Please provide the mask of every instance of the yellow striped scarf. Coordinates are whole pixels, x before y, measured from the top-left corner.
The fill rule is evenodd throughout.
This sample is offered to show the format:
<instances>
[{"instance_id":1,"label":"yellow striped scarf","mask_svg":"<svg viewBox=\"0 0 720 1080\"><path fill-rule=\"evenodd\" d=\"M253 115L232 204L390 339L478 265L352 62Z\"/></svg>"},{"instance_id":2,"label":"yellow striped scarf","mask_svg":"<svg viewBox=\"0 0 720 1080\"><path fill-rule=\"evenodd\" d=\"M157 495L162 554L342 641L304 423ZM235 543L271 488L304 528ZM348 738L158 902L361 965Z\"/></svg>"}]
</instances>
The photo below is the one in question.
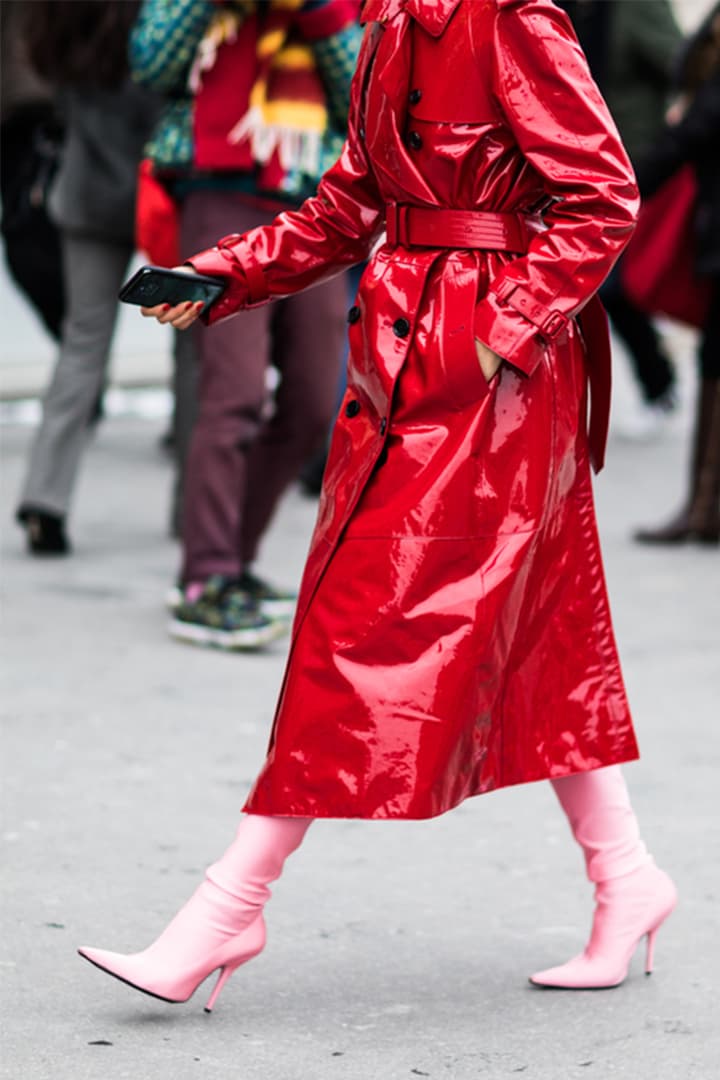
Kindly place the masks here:
<instances>
[{"instance_id":1,"label":"yellow striped scarf","mask_svg":"<svg viewBox=\"0 0 720 1080\"><path fill-rule=\"evenodd\" d=\"M220 45L234 42L243 23L251 14L261 13L260 30L256 48L258 75L250 93L248 110L227 134L228 141L236 144L248 139L254 161L266 165L276 152L282 168L287 171L297 169L312 174L318 170L322 139L328 124L328 114L322 84L317 72L312 48L291 39L293 16L304 0L273 0L269 3L258 3L253 0L240 0L231 7L224 7L215 14L199 46L188 83L195 94L200 88L203 72L212 69Z\"/></svg>"}]
</instances>

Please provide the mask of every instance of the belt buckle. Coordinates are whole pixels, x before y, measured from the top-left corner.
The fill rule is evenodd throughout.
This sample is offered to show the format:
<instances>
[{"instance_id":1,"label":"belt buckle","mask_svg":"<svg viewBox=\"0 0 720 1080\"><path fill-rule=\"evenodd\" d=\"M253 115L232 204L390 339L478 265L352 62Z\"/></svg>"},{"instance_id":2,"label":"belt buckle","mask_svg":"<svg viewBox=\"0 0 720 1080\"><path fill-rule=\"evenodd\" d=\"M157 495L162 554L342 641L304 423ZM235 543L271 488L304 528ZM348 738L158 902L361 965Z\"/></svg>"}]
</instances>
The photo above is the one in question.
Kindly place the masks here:
<instances>
[{"instance_id":1,"label":"belt buckle","mask_svg":"<svg viewBox=\"0 0 720 1080\"><path fill-rule=\"evenodd\" d=\"M552 339L556 338L561 332L567 328L568 319L560 311L551 311L540 327L540 330L543 335Z\"/></svg>"}]
</instances>

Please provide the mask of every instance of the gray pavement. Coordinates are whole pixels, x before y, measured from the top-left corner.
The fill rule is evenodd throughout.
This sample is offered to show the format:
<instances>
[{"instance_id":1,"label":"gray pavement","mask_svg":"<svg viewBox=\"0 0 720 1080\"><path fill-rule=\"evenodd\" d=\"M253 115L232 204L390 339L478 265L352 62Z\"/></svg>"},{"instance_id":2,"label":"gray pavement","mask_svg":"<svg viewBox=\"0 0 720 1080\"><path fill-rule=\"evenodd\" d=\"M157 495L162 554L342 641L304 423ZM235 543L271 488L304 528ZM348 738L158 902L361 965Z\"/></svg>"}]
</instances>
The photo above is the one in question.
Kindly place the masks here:
<instances>
[{"instance_id":1,"label":"gray pavement","mask_svg":"<svg viewBox=\"0 0 720 1080\"><path fill-rule=\"evenodd\" d=\"M3 259L0 256L0 325L3 329L0 339L0 400L20 398L42 393L51 373L55 355L54 345L29 303L14 285ZM171 365L171 335L159 325L139 320L136 311L121 304L115 336L111 377L118 386L147 386L169 380ZM142 265L143 260L137 255L127 275Z\"/></svg>"},{"instance_id":2,"label":"gray pavement","mask_svg":"<svg viewBox=\"0 0 720 1080\"><path fill-rule=\"evenodd\" d=\"M201 993L185 1006L165 1006L107 978L74 955L82 942L128 951L146 945L193 889L204 867L230 841L241 802L262 759L284 659L284 643L259 656L231 656L176 644L166 637L162 596L176 569L177 550L165 536L170 468L157 446L164 423L124 416L105 421L88 454L71 526L76 552L68 561L29 560L10 518L31 431L25 425L4 425L3 440L4 712L3 1037L2 1076L14 1080L212 1080L230 1077L245 1080L492 1080L521 1075L528 1080L710 1080L720 1074L718 1019L718 698L720 691L720 558L715 550L644 551L628 542L630 526L659 519L681 490L688 409L659 441L637 445L613 439L608 467L596 486L611 597L644 759L626 770L647 843L677 880L683 902L658 938L655 976L645 980L637 957L626 985L604 993L541 992L526 984L527 973L565 959L580 946L589 925L592 892L547 783L471 800L454 812L430 823L320 822L291 861L268 909L269 943L263 955L233 976L212 1017L203 1014ZM291 492L267 541L261 569L287 585L297 581L314 515L314 504Z\"/></svg>"}]
</instances>

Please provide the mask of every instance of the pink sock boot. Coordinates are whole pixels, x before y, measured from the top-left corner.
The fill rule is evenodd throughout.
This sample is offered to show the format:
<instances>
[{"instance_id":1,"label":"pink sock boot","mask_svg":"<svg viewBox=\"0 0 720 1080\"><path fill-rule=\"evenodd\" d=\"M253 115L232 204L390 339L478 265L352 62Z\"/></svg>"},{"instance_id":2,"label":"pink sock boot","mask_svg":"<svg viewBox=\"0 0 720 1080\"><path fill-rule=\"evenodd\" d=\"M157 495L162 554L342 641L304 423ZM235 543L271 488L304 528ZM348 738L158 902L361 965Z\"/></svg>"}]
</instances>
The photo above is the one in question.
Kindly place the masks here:
<instances>
[{"instance_id":1,"label":"pink sock boot","mask_svg":"<svg viewBox=\"0 0 720 1080\"><path fill-rule=\"evenodd\" d=\"M270 896L268 884L279 877L286 859L301 843L312 819L269 817L247 814L242 818L235 840L217 863L208 868L205 880L153 944L141 952L128 955L87 947L78 950L82 956L98 967L142 992L172 1003L185 1002L214 970L221 970L205 1010L210 1012L223 986L235 969L255 956L263 949L266 935L262 909Z\"/></svg>"},{"instance_id":2,"label":"pink sock boot","mask_svg":"<svg viewBox=\"0 0 720 1080\"><path fill-rule=\"evenodd\" d=\"M658 929L675 907L677 899L676 889L670 877L657 867L643 844L620 766L613 766L560 779L552 783L576 840L583 849L589 879L596 884L596 904L591 935L584 952L563 965L534 974L529 980L537 986L572 989L594 989L616 987L626 978L630 961L640 940L647 936L646 974L652 972L654 940Z\"/></svg>"}]
</instances>

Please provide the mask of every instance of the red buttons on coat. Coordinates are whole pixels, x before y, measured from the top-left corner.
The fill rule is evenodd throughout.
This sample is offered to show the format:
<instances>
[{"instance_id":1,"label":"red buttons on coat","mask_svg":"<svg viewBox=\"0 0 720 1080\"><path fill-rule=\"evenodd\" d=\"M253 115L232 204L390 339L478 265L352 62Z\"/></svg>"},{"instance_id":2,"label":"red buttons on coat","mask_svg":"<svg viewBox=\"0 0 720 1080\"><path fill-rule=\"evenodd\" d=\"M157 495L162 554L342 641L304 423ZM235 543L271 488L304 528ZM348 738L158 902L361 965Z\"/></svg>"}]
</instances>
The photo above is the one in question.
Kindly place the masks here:
<instances>
[{"instance_id":1,"label":"red buttons on coat","mask_svg":"<svg viewBox=\"0 0 720 1080\"><path fill-rule=\"evenodd\" d=\"M422 91L418 89L413 89L409 95L409 101L411 105L418 105L422 97Z\"/></svg>"},{"instance_id":2,"label":"red buttons on coat","mask_svg":"<svg viewBox=\"0 0 720 1080\"><path fill-rule=\"evenodd\" d=\"M416 131L411 131L408 137L408 145L414 150L420 150L424 144L421 135Z\"/></svg>"},{"instance_id":3,"label":"red buttons on coat","mask_svg":"<svg viewBox=\"0 0 720 1080\"><path fill-rule=\"evenodd\" d=\"M347 404L345 409L345 413L348 418L353 418L358 415L361 409L360 403L355 399L351 399Z\"/></svg>"},{"instance_id":4,"label":"red buttons on coat","mask_svg":"<svg viewBox=\"0 0 720 1080\"><path fill-rule=\"evenodd\" d=\"M394 321L392 329L395 335L399 338L403 338L407 337L410 331L410 323L406 318L402 317Z\"/></svg>"},{"instance_id":5,"label":"red buttons on coat","mask_svg":"<svg viewBox=\"0 0 720 1080\"><path fill-rule=\"evenodd\" d=\"M348 323L353 324L359 320L361 316L361 310L359 306L354 305L349 309L347 319Z\"/></svg>"}]
</instances>

